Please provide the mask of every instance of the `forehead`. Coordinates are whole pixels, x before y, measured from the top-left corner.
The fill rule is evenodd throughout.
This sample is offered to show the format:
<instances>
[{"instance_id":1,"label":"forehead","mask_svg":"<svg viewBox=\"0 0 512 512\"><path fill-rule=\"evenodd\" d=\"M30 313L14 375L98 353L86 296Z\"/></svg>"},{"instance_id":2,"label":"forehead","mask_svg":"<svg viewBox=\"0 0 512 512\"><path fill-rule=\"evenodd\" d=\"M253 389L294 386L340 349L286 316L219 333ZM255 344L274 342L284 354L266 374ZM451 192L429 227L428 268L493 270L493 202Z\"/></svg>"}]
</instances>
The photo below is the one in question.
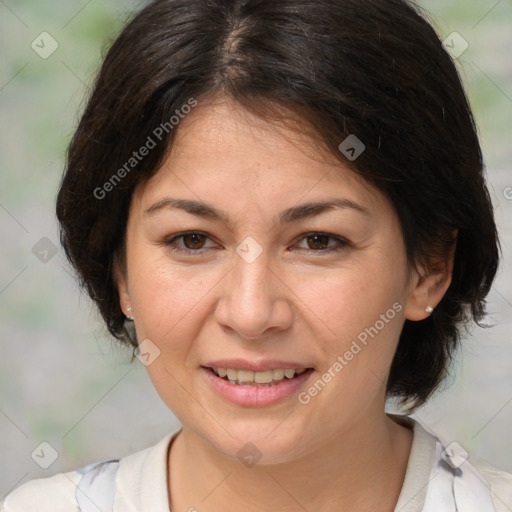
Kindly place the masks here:
<instances>
[{"instance_id":1,"label":"forehead","mask_svg":"<svg viewBox=\"0 0 512 512\"><path fill-rule=\"evenodd\" d=\"M247 198L258 196L261 206L277 202L298 202L302 199L314 201L337 195L355 202L370 204L374 207L390 208L382 194L340 160L321 147L320 141L297 123L292 127L287 124L271 122L250 113L238 104L228 100L218 100L213 103L200 104L180 121L169 155L155 175L137 191L136 195L146 208L169 192L196 199L215 200L234 206L238 204L242 207Z\"/></svg>"}]
</instances>

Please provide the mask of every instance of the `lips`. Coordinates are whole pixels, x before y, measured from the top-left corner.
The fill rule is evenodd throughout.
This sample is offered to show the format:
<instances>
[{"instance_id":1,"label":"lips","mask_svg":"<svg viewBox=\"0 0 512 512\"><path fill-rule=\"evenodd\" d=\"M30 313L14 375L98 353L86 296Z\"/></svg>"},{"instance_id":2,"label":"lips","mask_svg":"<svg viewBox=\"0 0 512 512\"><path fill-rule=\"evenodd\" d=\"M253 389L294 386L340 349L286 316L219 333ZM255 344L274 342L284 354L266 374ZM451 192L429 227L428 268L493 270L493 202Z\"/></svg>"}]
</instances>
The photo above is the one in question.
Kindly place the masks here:
<instances>
[{"instance_id":1,"label":"lips","mask_svg":"<svg viewBox=\"0 0 512 512\"><path fill-rule=\"evenodd\" d=\"M221 368L252 371L255 372L262 372L267 370L290 369L304 369L313 368L312 364L303 362L279 360L262 360L258 362L250 361L242 359L223 359L219 360L215 360L206 362L201 366L211 368Z\"/></svg>"},{"instance_id":2,"label":"lips","mask_svg":"<svg viewBox=\"0 0 512 512\"><path fill-rule=\"evenodd\" d=\"M224 398L233 403L243 406L262 406L271 404L288 397L296 391L307 381L314 371L312 367L297 362L273 360L261 361L256 363L238 359L211 361L201 367L202 373L206 378L207 382Z\"/></svg>"},{"instance_id":3,"label":"lips","mask_svg":"<svg viewBox=\"0 0 512 512\"><path fill-rule=\"evenodd\" d=\"M211 369L215 375L228 381L232 384L245 385L273 385L285 379L291 379L298 375L304 373L307 369L301 369L297 370L291 369L280 369L268 370L260 372L255 372L248 370L239 370L228 368L223 368L220 367Z\"/></svg>"}]
</instances>

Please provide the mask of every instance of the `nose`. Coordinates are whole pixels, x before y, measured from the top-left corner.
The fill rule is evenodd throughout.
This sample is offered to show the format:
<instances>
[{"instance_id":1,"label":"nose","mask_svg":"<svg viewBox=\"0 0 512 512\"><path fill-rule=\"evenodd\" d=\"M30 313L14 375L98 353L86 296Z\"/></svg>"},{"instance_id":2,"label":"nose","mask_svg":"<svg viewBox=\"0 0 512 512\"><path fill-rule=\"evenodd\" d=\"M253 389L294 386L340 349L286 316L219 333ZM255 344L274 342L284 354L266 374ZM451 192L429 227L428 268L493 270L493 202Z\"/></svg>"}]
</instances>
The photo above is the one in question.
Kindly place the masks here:
<instances>
[{"instance_id":1,"label":"nose","mask_svg":"<svg viewBox=\"0 0 512 512\"><path fill-rule=\"evenodd\" d=\"M250 264L236 254L234 266L223 281L222 294L217 304L215 315L216 321L224 328L235 332L239 337L249 340L260 340L274 334L285 330L291 326L293 319L293 312L290 299L290 292L278 275L276 271L270 268L268 259L264 253Z\"/></svg>"}]
</instances>

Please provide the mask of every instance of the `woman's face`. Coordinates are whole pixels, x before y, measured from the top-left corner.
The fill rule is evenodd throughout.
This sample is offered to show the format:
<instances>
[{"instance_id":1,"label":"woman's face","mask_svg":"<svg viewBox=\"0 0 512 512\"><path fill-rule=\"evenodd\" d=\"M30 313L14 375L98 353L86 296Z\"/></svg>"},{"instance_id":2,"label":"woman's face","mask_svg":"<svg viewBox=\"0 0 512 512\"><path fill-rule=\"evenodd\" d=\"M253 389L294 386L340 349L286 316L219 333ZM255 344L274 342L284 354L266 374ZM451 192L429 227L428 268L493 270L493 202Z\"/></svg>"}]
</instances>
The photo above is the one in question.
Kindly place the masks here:
<instances>
[{"instance_id":1,"label":"woman's face","mask_svg":"<svg viewBox=\"0 0 512 512\"><path fill-rule=\"evenodd\" d=\"M417 280L408 267L399 220L387 199L333 157L314 154L312 139L264 122L231 103L200 105L181 121L171 154L152 179L134 193L128 220L125 276L118 279L123 311L130 305L150 377L160 396L185 427L224 454L235 458L240 450L258 450L265 462L287 461L311 452L359 421L383 414L386 382L404 318L415 315L412 299Z\"/></svg>"}]
</instances>

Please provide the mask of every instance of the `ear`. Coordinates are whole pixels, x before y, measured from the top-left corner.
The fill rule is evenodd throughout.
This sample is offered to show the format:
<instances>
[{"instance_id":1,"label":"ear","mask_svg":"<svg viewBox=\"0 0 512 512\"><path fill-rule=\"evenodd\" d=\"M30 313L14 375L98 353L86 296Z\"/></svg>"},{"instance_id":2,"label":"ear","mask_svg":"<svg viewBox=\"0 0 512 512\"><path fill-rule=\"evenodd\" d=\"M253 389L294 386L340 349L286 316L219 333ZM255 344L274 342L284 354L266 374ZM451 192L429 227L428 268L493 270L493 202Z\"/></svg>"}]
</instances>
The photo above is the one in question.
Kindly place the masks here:
<instances>
[{"instance_id":1,"label":"ear","mask_svg":"<svg viewBox=\"0 0 512 512\"><path fill-rule=\"evenodd\" d=\"M131 305L128 283L124 262L120 261L120 257L115 257L113 264L113 271L114 281L116 285L118 292L120 307L123 313L128 317L132 316L129 309Z\"/></svg>"},{"instance_id":2,"label":"ear","mask_svg":"<svg viewBox=\"0 0 512 512\"><path fill-rule=\"evenodd\" d=\"M405 307L405 318L412 321L417 321L425 319L431 314L426 310L427 306L435 308L442 299L451 283L456 245L456 240L457 232L454 232L454 241L446 251L444 257L421 267L418 271L415 271L411 277L411 282L409 294Z\"/></svg>"}]
</instances>

